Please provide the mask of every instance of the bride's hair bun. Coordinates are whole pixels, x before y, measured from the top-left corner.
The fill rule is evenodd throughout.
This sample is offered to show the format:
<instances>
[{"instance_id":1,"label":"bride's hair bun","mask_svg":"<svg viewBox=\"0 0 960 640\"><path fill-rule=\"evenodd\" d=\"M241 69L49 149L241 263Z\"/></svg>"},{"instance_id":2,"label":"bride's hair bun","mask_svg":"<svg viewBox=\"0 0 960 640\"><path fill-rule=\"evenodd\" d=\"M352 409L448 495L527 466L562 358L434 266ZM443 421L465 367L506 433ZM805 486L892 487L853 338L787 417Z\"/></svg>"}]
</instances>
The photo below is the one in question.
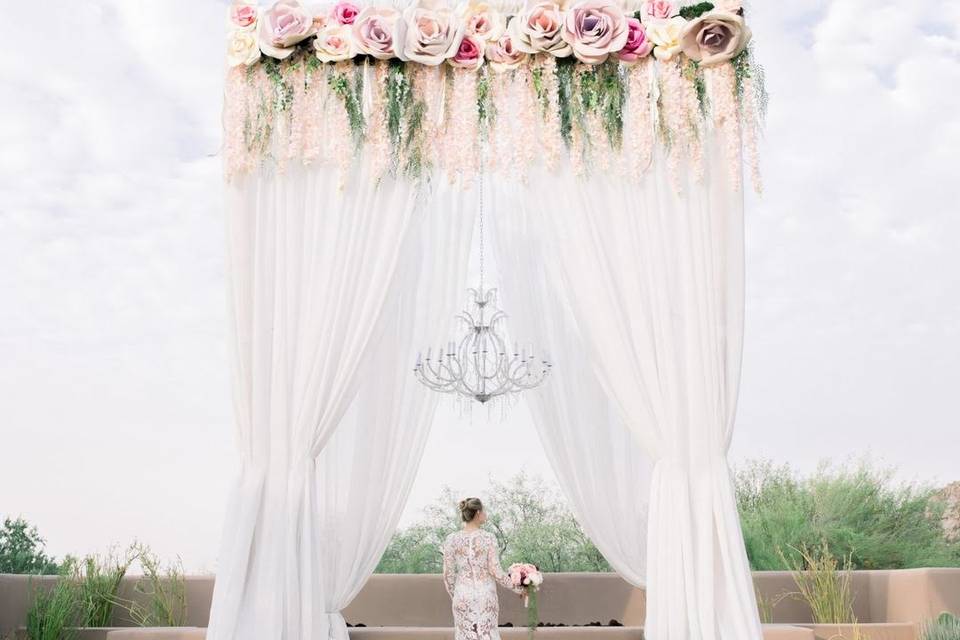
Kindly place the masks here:
<instances>
[{"instance_id":1,"label":"bride's hair bun","mask_svg":"<svg viewBox=\"0 0 960 640\"><path fill-rule=\"evenodd\" d=\"M478 498L467 498L460 501L458 505L461 517L464 522L470 522L475 518L477 514L483 510L483 506L481 500Z\"/></svg>"}]
</instances>

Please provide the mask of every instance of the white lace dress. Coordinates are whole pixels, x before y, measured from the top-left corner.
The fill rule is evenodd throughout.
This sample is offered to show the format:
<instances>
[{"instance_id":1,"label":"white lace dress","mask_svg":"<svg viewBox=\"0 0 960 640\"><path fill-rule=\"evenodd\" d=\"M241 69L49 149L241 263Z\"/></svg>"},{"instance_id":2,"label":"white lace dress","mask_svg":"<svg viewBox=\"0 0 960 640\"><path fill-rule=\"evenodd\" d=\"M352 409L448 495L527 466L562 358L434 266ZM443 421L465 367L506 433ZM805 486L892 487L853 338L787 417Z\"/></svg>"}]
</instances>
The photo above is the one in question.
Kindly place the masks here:
<instances>
[{"instance_id":1,"label":"white lace dress","mask_svg":"<svg viewBox=\"0 0 960 640\"><path fill-rule=\"evenodd\" d=\"M446 589L451 596L455 628L454 640L501 640L498 629L499 605L496 585L499 584L520 594L520 590L514 590L508 576L501 567L495 537L484 530L458 531L448 536L443 545L443 576Z\"/></svg>"}]
</instances>

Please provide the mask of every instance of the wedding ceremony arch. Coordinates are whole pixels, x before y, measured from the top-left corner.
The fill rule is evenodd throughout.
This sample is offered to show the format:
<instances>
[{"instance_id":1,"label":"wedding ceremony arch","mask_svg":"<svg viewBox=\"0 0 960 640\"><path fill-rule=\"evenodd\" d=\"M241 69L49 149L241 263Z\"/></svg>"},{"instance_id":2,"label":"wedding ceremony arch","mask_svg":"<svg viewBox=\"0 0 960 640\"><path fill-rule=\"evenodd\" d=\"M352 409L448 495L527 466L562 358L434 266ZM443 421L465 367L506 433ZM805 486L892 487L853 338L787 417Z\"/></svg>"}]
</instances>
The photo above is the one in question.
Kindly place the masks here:
<instances>
[{"instance_id":1,"label":"wedding ceremony arch","mask_svg":"<svg viewBox=\"0 0 960 640\"><path fill-rule=\"evenodd\" d=\"M622 578L647 590L645 636L651 640L760 640L761 629L727 461L736 410L743 330L743 167L759 189L756 149L765 96L742 9L736 0L682 6L663 0L628 6L611 0L537 1L510 8L479 2L459 7L423 1L402 5L341 2L320 12L293 0L281 0L268 8L235 1L228 15L228 66L223 114L234 402L240 469L229 500L207 638L214 640L348 638L342 613L370 576L397 525L420 461L439 396L421 386L411 371L419 348L442 337L466 287L481 184L494 216L490 233L512 328L547 348L555 365L549 384L528 392L528 403L549 461L581 525Z\"/></svg>"}]
</instances>

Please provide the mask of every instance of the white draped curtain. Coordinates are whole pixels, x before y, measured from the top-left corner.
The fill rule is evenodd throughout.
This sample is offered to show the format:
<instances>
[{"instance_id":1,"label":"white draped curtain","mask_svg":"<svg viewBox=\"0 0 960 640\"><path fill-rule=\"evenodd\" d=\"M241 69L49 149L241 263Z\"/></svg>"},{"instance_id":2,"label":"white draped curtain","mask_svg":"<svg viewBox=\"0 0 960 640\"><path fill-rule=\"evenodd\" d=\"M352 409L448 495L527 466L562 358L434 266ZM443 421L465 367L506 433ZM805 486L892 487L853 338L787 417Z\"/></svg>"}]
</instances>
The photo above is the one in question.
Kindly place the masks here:
<instances>
[{"instance_id":1,"label":"white draped curtain","mask_svg":"<svg viewBox=\"0 0 960 640\"><path fill-rule=\"evenodd\" d=\"M743 325L743 242L742 195L730 188L724 163L715 147L709 147L708 169L702 185L683 179L679 194L665 174L663 161L639 184L598 173L583 181L565 173L534 176L520 195L531 234L541 235L554 291L567 301L576 331L601 387L616 407L617 418L629 428L652 461L646 543L647 616L644 633L652 640L759 640L761 633L752 581L745 553L727 458L736 409ZM564 383L548 393L555 399L571 389ZM579 471L558 467L559 475L577 477ZM558 324L570 323L554 304ZM629 509L622 504L608 503L612 510ZM580 429L593 428L585 418ZM586 514L583 527L592 527Z\"/></svg>"},{"instance_id":2,"label":"white draped curtain","mask_svg":"<svg viewBox=\"0 0 960 640\"><path fill-rule=\"evenodd\" d=\"M373 570L396 525L422 454L437 398L417 385L411 371L416 348L446 337L465 283L476 194L435 181L426 190L408 181L377 180L360 161L341 189L335 169L290 166L284 174L263 170L228 186L227 244L235 356L235 406L241 466L228 507L208 636L213 640L346 640L346 626L340 614ZM527 185L494 184L496 241L505 270L502 285L515 337L547 345L557 366L554 378L530 397L531 409L547 454L583 527L623 577L648 589L646 637L652 640L760 640L761 634L727 459L736 406L743 318L742 196L730 188L722 159L713 155L702 185L683 180L679 194L664 173L662 159L640 183L606 175L534 174Z\"/></svg>"},{"instance_id":3,"label":"white draped curtain","mask_svg":"<svg viewBox=\"0 0 960 640\"><path fill-rule=\"evenodd\" d=\"M281 173L265 171L230 184L227 190L228 284L233 333L235 421L241 465L228 504L208 636L211 640L347 638L338 613L372 569L383 543L355 537L337 521L342 513L345 527L358 523L365 510L380 512L382 495L356 493L367 479L356 474L387 472L398 502L403 503L419 458L411 461L406 446L416 447L431 419L430 399L415 399L398 372L376 380L383 392L372 407L367 389L358 397L363 367L368 372L380 365L407 369L412 360L401 341L413 339L413 326L425 326L416 315L411 288L400 282L402 273L441 307L446 304L466 260L469 240L459 237L469 220L442 221L410 242L408 231L424 194L410 181L377 180L366 163L359 163L342 191L336 171L294 166ZM337 443L338 451L351 447L350 438L395 426L398 430L384 439L378 468L361 464L347 473L341 457L318 458L354 404L350 422L359 426ZM423 261L402 260L407 241L414 255L424 242L445 244ZM396 513L383 511L376 522L387 539L396 525ZM356 555L355 566L341 567L338 550ZM352 494L358 496L349 513L337 496ZM386 309L404 315L404 322L392 322L381 314ZM384 347L387 330L393 331L394 344Z\"/></svg>"},{"instance_id":4,"label":"white draped curtain","mask_svg":"<svg viewBox=\"0 0 960 640\"><path fill-rule=\"evenodd\" d=\"M523 209L522 187L502 186L495 191L492 205L496 213L492 225L503 305L509 314L509 326L513 339L533 342L538 348L547 350L554 367L546 383L524 395L547 458L578 522L609 563L625 579L640 588L645 586L647 512L652 463L622 419L595 375L589 355L564 297L557 287L556 260L534 215Z\"/></svg>"},{"instance_id":5,"label":"white draped curtain","mask_svg":"<svg viewBox=\"0 0 960 640\"><path fill-rule=\"evenodd\" d=\"M404 249L402 268L375 334L379 336L360 369L360 387L349 410L317 461L318 525L323 543L319 556L318 570L322 586L322 606L329 619L329 635L304 633L302 637L347 640L347 629L340 613L358 593L375 568L398 523L416 475L440 396L424 388L411 373L419 347L440 342L448 335L465 292L476 204L476 194L442 183L431 190L423 208L417 214Z\"/></svg>"}]
</instances>

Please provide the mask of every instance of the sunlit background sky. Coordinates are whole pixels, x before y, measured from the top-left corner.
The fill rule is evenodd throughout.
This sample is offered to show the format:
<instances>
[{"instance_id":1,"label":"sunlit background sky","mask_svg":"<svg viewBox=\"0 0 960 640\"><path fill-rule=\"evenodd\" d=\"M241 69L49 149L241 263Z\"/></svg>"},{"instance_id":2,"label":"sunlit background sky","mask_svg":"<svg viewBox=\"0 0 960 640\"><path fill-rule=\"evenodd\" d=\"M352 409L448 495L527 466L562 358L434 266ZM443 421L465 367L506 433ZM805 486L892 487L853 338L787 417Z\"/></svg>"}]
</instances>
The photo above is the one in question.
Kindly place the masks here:
<instances>
[{"instance_id":1,"label":"sunlit background sky","mask_svg":"<svg viewBox=\"0 0 960 640\"><path fill-rule=\"evenodd\" d=\"M139 537L165 556L181 555L189 571L214 571L225 495L234 464L229 398L219 142L224 2L193 0L40 1L2 1L0 90L0 515L22 515L39 525L54 554L92 552ZM772 98L764 150L766 195L748 200L748 299L745 360L734 460L765 457L809 471L824 457L842 460L865 455L898 468L901 478L940 483L960 478L960 173L960 1L799 0L755 3L748 13ZM441 410L405 517L409 522L445 483L471 494L519 469L552 478L523 405L505 421L461 420L449 404Z\"/></svg>"}]
</instances>

